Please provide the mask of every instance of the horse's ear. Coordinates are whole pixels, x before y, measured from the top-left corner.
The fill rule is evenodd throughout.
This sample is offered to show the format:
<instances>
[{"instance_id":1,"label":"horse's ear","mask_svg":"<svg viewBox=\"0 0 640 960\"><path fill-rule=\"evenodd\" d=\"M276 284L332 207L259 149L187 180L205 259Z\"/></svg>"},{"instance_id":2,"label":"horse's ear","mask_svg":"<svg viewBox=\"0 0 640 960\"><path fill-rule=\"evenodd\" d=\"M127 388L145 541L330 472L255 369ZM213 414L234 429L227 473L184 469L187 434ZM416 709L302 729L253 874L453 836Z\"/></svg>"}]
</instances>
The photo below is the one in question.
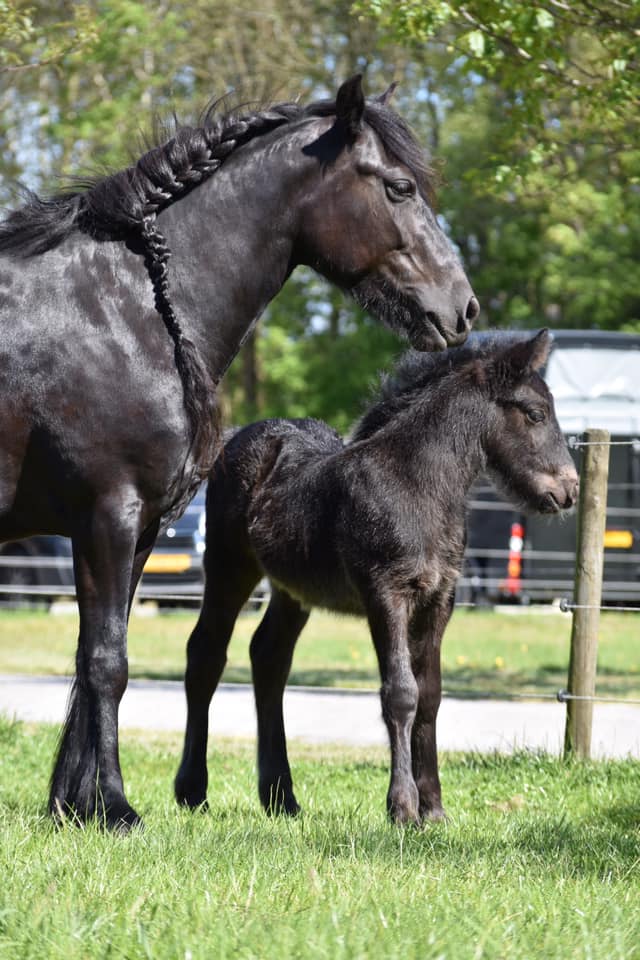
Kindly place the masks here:
<instances>
[{"instance_id":1,"label":"horse's ear","mask_svg":"<svg viewBox=\"0 0 640 960\"><path fill-rule=\"evenodd\" d=\"M393 81L386 90L380 95L376 98L377 102L383 105L385 105L389 102L393 95L398 85L397 81Z\"/></svg>"},{"instance_id":2,"label":"horse's ear","mask_svg":"<svg viewBox=\"0 0 640 960\"><path fill-rule=\"evenodd\" d=\"M354 139L360 131L365 105L364 95L362 89L362 74L357 74L340 85L336 98L336 117L339 124L344 127L349 138Z\"/></svg>"}]
</instances>

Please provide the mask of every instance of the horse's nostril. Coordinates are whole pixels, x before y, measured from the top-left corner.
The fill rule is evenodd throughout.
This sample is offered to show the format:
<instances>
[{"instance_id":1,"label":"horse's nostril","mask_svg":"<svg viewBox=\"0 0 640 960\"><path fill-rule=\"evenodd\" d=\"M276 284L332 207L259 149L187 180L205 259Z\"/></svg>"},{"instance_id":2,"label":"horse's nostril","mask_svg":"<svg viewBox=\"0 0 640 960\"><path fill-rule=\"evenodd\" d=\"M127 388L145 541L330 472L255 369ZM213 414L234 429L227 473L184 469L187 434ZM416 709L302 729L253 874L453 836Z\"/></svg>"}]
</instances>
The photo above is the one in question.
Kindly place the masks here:
<instances>
[{"instance_id":1,"label":"horse's nostril","mask_svg":"<svg viewBox=\"0 0 640 960\"><path fill-rule=\"evenodd\" d=\"M468 302L465 314L465 319L470 326L477 318L480 312L480 305L478 299L473 295Z\"/></svg>"}]
</instances>

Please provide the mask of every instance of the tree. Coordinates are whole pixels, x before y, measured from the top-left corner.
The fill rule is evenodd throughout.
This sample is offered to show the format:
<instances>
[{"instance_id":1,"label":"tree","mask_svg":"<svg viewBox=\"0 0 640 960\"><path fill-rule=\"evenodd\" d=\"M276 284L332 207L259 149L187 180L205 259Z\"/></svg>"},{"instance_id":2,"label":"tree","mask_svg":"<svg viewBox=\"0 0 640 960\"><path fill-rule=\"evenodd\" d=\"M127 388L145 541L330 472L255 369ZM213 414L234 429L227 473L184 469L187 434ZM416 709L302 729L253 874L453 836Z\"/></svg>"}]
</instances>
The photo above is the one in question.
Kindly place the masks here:
<instances>
[{"instance_id":1,"label":"tree","mask_svg":"<svg viewBox=\"0 0 640 960\"><path fill-rule=\"evenodd\" d=\"M594 131L598 128L602 141L621 147L628 144L637 124L637 105L640 93L640 5L637 0L570 0L530 0L467 0L463 3L440 0L357 0L356 8L380 22L388 38L415 46L435 42L444 46L459 69L472 76L495 81L509 95L512 141L517 143L525 126L551 149L558 138L558 126L553 122L557 112L564 116L569 102L574 118ZM566 118L559 131L570 133L572 124Z\"/></svg>"}]
</instances>

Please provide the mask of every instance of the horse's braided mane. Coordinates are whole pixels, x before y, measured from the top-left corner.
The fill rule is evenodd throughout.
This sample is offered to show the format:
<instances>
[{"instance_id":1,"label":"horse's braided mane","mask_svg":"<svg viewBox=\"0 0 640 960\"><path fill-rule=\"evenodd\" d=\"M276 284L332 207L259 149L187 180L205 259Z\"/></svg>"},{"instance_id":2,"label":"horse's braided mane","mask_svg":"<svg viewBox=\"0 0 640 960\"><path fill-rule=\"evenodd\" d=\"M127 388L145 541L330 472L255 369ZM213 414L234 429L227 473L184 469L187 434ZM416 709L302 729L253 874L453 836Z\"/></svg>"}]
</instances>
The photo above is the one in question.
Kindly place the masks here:
<instances>
[{"instance_id":1,"label":"horse's braided mane","mask_svg":"<svg viewBox=\"0 0 640 960\"><path fill-rule=\"evenodd\" d=\"M31 258L61 244L73 231L82 231L99 240L138 240L142 245L146 265L154 290L155 304L174 342L176 365L183 384L185 404L192 428L192 451L198 465L196 473L203 477L208 473L217 452L218 435L214 385L195 345L186 337L170 301L168 282L169 246L156 224L157 213L211 176L238 147L281 126L307 118L335 115L335 101L323 100L305 106L287 102L275 104L266 109L243 113L231 112L216 114L217 102L206 111L199 127L178 126L170 139L144 153L134 164L109 176L79 183L78 189L43 198L27 192L27 202L0 223L0 253ZM435 176L407 125L393 110L376 100L366 102L364 118L381 139L388 153L411 168L423 195L432 203Z\"/></svg>"}]
</instances>

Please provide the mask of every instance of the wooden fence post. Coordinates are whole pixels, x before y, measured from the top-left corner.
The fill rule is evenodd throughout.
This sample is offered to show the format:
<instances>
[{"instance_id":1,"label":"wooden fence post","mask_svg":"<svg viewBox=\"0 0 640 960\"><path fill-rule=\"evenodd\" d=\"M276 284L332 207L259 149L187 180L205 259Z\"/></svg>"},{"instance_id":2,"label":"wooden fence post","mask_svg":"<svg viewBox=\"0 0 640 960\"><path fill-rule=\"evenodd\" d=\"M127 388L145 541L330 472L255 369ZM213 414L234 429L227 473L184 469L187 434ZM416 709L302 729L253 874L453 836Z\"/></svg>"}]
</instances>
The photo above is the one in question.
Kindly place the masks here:
<instances>
[{"instance_id":1,"label":"wooden fence post","mask_svg":"<svg viewBox=\"0 0 640 960\"><path fill-rule=\"evenodd\" d=\"M580 477L580 491L577 522L577 545L574 592L574 603L567 693L581 697L593 697L595 692L599 618L601 605L610 435L606 430L593 429L585 431ZM581 758L590 758L593 706L590 700L568 700L564 748L564 756L575 755Z\"/></svg>"}]
</instances>

